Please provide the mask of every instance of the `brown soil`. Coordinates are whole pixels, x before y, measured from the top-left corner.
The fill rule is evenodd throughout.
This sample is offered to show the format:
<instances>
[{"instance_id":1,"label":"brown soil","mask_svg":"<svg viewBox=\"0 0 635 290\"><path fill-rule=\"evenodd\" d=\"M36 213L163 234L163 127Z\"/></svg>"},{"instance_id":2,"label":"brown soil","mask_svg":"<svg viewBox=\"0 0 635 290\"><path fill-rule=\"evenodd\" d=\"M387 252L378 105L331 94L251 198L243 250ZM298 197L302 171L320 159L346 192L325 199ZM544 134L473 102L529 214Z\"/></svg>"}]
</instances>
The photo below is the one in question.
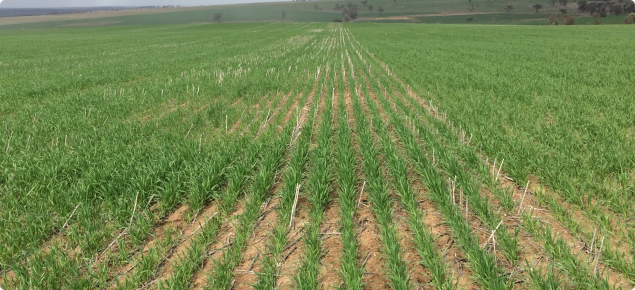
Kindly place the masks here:
<instances>
[{"instance_id":1,"label":"brown soil","mask_svg":"<svg viewBox=\"0 0 635 290\"><path fill-rule=\"evenodd\" d=\"M237 216L241 215L244 212L246 199L239 199L235 209L230 216L224 218L223 222L220 228L219 234L216 239L216 242L213 243L208 250L208 255L202 264L202 267L194 275L193 282L190 288L193 289L202 289L207 283L207 275L211 273L214 265L214 261L217 260L222 259L223 250L230 244L235 233L233 222Z\"/></svg>"},{"instance_id":2,"label":"brown soil","mask_svg":"<svg viewBox=\"0 0 635 290\"><path fill-rule=\"evenodd\" d=\"M302 240L305 228L310 222L308 214L310 205L310 203L306 196L301 195L298 199L298 203L296 211L296 215L293 221L294 225L288 235L288 242L279 261L281 263L277 287L278 285L279 289L293 289L294 278L295 272L302 263L303 251L304 248Z\"/></svg>"},{"instance_id":3,"label":"brown soil","mask_svg":"<svg viewBox=\"0 0 635 290\"><path fill-rule=\"evenodd\" d=\"M200 10L200 7L181 7L179 8L143 9L112 11L100 11L81 13L70 14L50 15L32 16L6 17L0 18L0 25L22 24L29 23L72 20L83 19L103 18L108 17L114 17L131 15L152 14L186 11Z\"/></svg>"},{"instance_id":4,"label":"brown soil","mask_svg":"<svg viewBox=\"0 0 635 290\"><path fill-rule=\"evenodd\" d=\"M555 237L561 238L566 241L574 255L577 255L579 261L583 264L589 260L589 245L585 242L579 240L558 222L556 218L551 215L549 211L537 203L532 196L532 191L528 191L523 202L523 208L526 210L533 208L532 217L550 226L555 233ZM608 273L608 282L612 285L625 286L628 290L634 285L621 275L615 272L615 270L606 266L602 263L598 263L598 270L602 273ZM524 192L524 188L504 178L501 181L501 187L512 189L514 200L519 204L522 198ZM529 182L539 184L536 180Z\"/></svg>"},{"instance_id":5,"label":"brown soil","mask_svg":"<svg viewBox=\"0 0 635 290\"><path fill-rule=\"evenodd\" d=\"M574 218L578 223L583 236L588 239L592 236L594 231L597 227L595 221L588 218L589 213L586 213L577 206L572 205L566 201L551 189L545 186L543 186L537 178L532 178L532 182L530 182L530 192L535 192L539 191L551 198L556 198L559 204L563 206ZM625 223L621 222L621 218L615 215L615 214L599 204L598 206L603 212L605 216L611 218L610 231L611 229L612 238L618 237L611 241L612 249L624 257L628 257L632 248L627 242L623 240L627 235L628 231Z\"/></svg>"},{"instance_id":6,"label":"brown soil","mask_svg":"<svg viewBox=\"0 0 635 290\"><path fill-rule=\"evenodd\" d=\"M331 289L339 286L341 282L338 270L340 267L341 254L343 250L343 247L339 230L341 208L337 202L338 194L336 187L332 186L330 194L331 202L327 207L324 216L324 220L320 226L320 232L323 238L322 242L322 246L324 253L320 267L318 279L321 289ZM333 124L338 125L337 119L339 112L339 89L336 83L331 96L333 103L333 111L334 115ZM338 76L336 69L333 74L336 80ZM335 129L335 125L333 134L336 134Z\"/></svg>"},{"instance_id":7,"label":"brown soil","mask_svg":"<svg viewBox=\"0 0 635 290\"><path fill-rule=\"evenodd\" d=\"M401 205L395 204L394 219L397 226L397 232L402 248L404 261L407 267L411 282L414 285L426 289L434 289L434 287L428 283L432 282L429 271L425 268L421 262L421 258L416 249L413 235L409 228L408 223L409 215Z\"/></svg>"},{"instance_id":8,"label":"brown soil","mask_svg":"<svg viewBox=\"0 0 635 290\"><path fill-rule=\"evenodd\" d=\"M341 282L339 271L341 263L341 254L343 250L343 245L341 240L341 236L339 232L340 214L340 205L333 201L328 207L324 215L324 220L320 228L320 232L323 238L322 243L322 247L324 250L324 254L320 268L320 273L318 279L321 289L330 289L340 286ZM337 199L337 190L333 189L330 196L335 200Z\"/></svg>"},{"instance_id":9,"label":"brown soil","mask_svg":"<svg viewBox=\"0 0 635 290\"><path fill-rule=\"evenodd\" d=\"M177 267L182 260L187 258L186 255L192 241L196 236L194 231L200 232L198 229L203 226L207 225L206 221L215 214L217 214L218 201L214 201L211 205L207 206L202 213L198 215L195 221L186 225L182 233L182 237L179 242L173 250L173 253L169 259L164 264L162 271L156 281L167 281L171 277L175 270L174 267ZM181 216L181 220L185 218L185 216ZM184 223L189 222L184 220Z\"/></svg>"},{"instance_id":10,"label":"brown soil","mask_svg":"<svg viewBox=\"0 0 635 290\"><path fill-rule=\"evenodd\" d=\"M358 252L358 264L366 269L362 281L365 289L385 289L389 288L387 277L385 275L385 258L381 250L381 238L375 217L373 212L368 204L369 200L365 190L360 192L360 196L358 198L360 206L355 215L359 229L358 236L358 241L359 245ZM353 135L351 139L354 152L360 152L360 148L357 140L356 128L354 119L353 102L353 96L348 85L348 79L349 75L345 73L344 80L346 88L345 93L345 99L346 109L349 120L349 124ZM357 153L357 165L361 166L361 155ZM358 169L357 175L363 178L363 173ZM359 184L357 188L362 188L364 184Z\"/></svg>"},{"instance_id":11,"label":"brown soil","mask_svg":"<svg viewBox=\"0 0 635 290\"><path fill-rule=\"evenodd\" d=\"M307 196L302 194L298 200L298 206L294 220L294 225L289 234L288 242L282 258L284 260L278 262L281 264L277 286L281 289L292 289L295 271L301 265L302 261L304 245L302 239L304 235L304 228L310 224L308 213L311 206ZM322 112L324 112L325 100L324 96L317 96L319 99L313 124L304 124L311 113L310 108L312 105L316 90L314 89L311 94L304 107L300 119L300 124L313 126L313 131L311 143L313 144L317 138L316 135L319 129L319 124L321 124ZM328 68L323 78L328 79L329 75ZM321 92L327 84L324 83ZM322 77L322 70L319 75Z\"/></svg>"},{"instance_id":12,"label":"brown soil","mask_svg":"<svg viewBox=\"0 0 635 290\"><path fill-rule=\"evenodd\" d=\"M288 123L294 115L294 113L299 113L299 107L298 103L301 98L302 98L303 94L303 93L301 90L295 98L291 106L290 105L290 110L288 111L283 119L283 123Z\"/></svg>"},{"instance_id":13,"label":"brown soil","mask_svg":"<svg viewBox=\"0 0 635 290\"><path fill-rule=\"evenodd\" d=\"M233 289L252 289L249 285L257 282L257 277L255 273L260 272L262 267L262 259L258 256L269 255L268 250L266 247L267 243L271 237L271 232L278 222L278 216L277 209L279 201L277 193L276 197L269 203L268 207L264 209L265 215L261 217L248 241L247 241L242 263L234 269L235 277L235 283ZM280 182L273 191L278 192L283 189Z\"/></svg>"},{"instance_id":14,"label":"brown soil","mask_svg":"<svg viewBox=\"0 0 635 290\"><path fill-rule=\"evenodd\" d=\"M408 227L407 222L409 214L404 209L398 202L393 202L393 206L395 210L393 218L397 227L397 232L400 242L404 261L407 265L411 281L415 285L424 285L430 282L430 273L426 270L420 262L420 258L416 250L414 243L414 238ZM368 106L367 101L373 101L366 99L362 90L359 86L360 81L356 77L356 83L358 83L358 90L364 112L367 117L372 115ZM357 74L364 82L369 89L370 95L375 93L371 92L369 84L362 70L358 67ZM388 182L393 180L390 175L385 165L382 168L384 179ZM391 199L396 201L400 198L396 193L394 187L389 188ZM371 125L371 129L375 143L380 144L380 138L374 128ZM385 164L384 156L379 156L379 163ZM383 109L380 108L380 114L383 120L387 120L386 115L382 115ZM432 286L428 285L426 287L430 288Z\"/></svg>"},{"instance_id":15,"label":"brown soil","mask_svg":"<svg viewBox=\"0 0 635 290\"><path fill-rule=\"evenodd\" d=\"M179 239L183 236L182 230L187 226L187 222L185 220L185 215L189 207L186 205L182 205L164 221L160 221L157 228L155 228L148 241L142 250L136 255L138 256L146 252L158 241L164 238L165 232L169 229L174 229L181 232ZM123 284L131 275L132 271L135 266L133 262L128 263L111 271L111 272L118 277L113 278ZM116 288L117 283L112 281L110 289ZM164 254L168 258L171 256L172 252L171 250ZM133 261L137 259L130 259Z\"/></svg>"},{"instance_id":16,"label":"brown soil","mask_svg":"<svg viewBox=\"0 0 635 290\"><path fill-rule=\"evenodd\" d=\"M358 261L362 264L366 261L364 278L361 280L364 284L364 289L389 289L388 278L384 275L386 271L385 267L386 263L384 255L382 251L381 235L377 225L378 225L373 212L370 207L366 192L361 194L361 206L355 215L357 220L360 233L358 237L359 245L359 252Z\"/></svg>"},{"instance_id":17,"label":"brown soil","mask_svg":"<svg viewBox=\"0 0 635 290\"><path fill-rule=\"evenodd\" d=\"M123 22L124 21L102 21L100 22L89 22L79 23L75 23L64 25L62 26L65 27L90 27L105 26L113 24L115 24Z\"/></svg>"},{"instance_id":18,"label":"brown soil","mask_svg":"<svg viewBox=\"0 0 635 290\"><path fill-rule=\"evenodd\" d=\"M5 270L0 272L0 286L8 289L8 286L11 284L5 284L5 280L6 282L7 283L11 283L15 280L16 276L14 272L10 270ZM6 281L5 279L6 277Z\"/></svg>"}]
</instances>

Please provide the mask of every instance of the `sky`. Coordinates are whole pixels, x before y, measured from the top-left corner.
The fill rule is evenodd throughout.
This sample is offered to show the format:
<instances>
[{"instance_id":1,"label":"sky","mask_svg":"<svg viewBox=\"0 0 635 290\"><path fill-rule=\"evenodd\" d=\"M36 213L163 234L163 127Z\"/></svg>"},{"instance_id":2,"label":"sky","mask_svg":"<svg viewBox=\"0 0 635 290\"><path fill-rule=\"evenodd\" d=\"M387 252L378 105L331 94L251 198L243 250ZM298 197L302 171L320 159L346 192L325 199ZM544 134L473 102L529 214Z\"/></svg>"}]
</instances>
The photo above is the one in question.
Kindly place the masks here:
<instances>
[{"instance_id":1,"label":"sky","mask_svg":"<svg viewBox=\"0 0 635 290\"><path fill-rule=\"evenodd\" d=\"M107 6L139 6L174 5L189 6L210 5L233 4L247 3L266 2L278 2L284 0L0 0L0 8L40 8L63 7L84 7Z\"/></svg>"}]
</instances>

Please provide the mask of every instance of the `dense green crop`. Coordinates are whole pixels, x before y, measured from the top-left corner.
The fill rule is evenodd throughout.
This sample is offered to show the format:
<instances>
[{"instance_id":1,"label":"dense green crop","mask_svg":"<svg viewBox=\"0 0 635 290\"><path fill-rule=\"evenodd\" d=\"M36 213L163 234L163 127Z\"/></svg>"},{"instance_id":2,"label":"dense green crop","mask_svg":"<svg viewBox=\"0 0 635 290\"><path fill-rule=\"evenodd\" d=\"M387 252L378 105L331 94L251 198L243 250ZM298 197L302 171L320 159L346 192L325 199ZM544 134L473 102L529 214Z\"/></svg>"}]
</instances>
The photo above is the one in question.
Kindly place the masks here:
<instances>
[{"instance_id":1,"label":"dense green crop","mask_svg":"<svg viewBox=\"0 0 635 290\"><path fill-rule=\"evenodd\" d=\"M635 277L635 227L630 213L635 209L633 175L635 169L632 76L625 65L632 39L616 44L620 53L598 53L607 37L627 33L619 29L560 27L555 28L312 24L255 24L101 28L2 33L0 65L0 271L2 288L35 289L95 288L230 289L249 285L257 289L323 289L327 284L344 290L381 286L408 290L426 285L447 290L477 285L485 289L511 289L517 287L591 289L631 288Z\"/></svg>"}]
</instances>

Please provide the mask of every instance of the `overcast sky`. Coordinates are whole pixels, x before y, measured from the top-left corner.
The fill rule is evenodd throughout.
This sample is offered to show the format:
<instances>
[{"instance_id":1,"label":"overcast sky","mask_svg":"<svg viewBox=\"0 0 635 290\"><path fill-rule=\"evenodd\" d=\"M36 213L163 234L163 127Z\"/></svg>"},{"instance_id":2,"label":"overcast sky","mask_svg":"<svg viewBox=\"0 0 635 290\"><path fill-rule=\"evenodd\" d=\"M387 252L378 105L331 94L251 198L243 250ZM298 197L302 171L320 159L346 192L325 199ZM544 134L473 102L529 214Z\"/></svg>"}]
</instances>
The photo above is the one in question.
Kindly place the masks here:
<instances>
[{"instance_id":1,"label":"overcast sky","mask_svg":"<svg viewBox=\"0 0 635 290\"><path fill-rule=\"evenodd\" d=\"M232 4L246 3L265 2L279 2L285 0L179 0L98 0L0 0L0 8L38 8L61 7L83 7L106 6L136 6L175 5L188 6L209 5Z\"/></svg>"}]
</instances>

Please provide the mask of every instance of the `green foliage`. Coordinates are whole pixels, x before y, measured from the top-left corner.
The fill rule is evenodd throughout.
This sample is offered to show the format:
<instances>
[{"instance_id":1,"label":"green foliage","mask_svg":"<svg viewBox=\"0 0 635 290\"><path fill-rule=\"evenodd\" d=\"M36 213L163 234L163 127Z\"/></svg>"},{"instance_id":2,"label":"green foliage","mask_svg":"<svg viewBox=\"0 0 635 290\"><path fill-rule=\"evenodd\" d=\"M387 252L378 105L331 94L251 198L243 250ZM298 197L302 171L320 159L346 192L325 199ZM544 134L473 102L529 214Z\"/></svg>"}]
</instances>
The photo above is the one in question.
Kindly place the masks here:
<instances>
[{"instance_id":1,"label":"green foliage","mask_svg":"<svg viewBox=\"0 0 635 290\"><path fill-rule=\"evenodd\" d=\"M23 35L10 37L30 39L30 48L19 47L14 41L2 42L3 50L12 53L11 61L2 59L0 114L10 118L2 118L1 140L6 141L0 160L1 211L0 224L0 269L14 271L14 283L34 288L100 288L109 280L107 266L92 267L101 255L123 264L142 247L158 221L167 217L178 207L188 204L190 218L214 200L219 201L220 217L232 212L264 145L251 142L257 134L265 145L272 131L282 120L284 113L264 122L267 113L250 109L256 105L264 106L269 98L275 107L283 97L278 92L293 92L297 77L286 77L303 73L311 62L292 63L289 59L304 57L316 32L298 38L293 28L268 29L269 35L258 40L232 37L234 42L220 45L219 41L240 30L252 31L260 25L237 25L216 31L204 40L200 40L201 27L190 27L177 33L145 27L140 30L102 29L98 38L90 31L63 32L57 35ZM220 220L211 220L197 237L188 252L198 253L212 241ZM167 282L185 287L202 257L195 255L182 261L183 271ZM74 249L79 254L67 256L67 251L41 251L45 241L59 238L63 249ZM144 283L157 272L153 269L135 274L130 285ZM141 264L157 266L155 256L166 254L158 250ZM292 102L290 97L280 108L286 111ZM43 264L47 259L65 261L48 265ZM196 53L212 47L213 53ZM117 43L106 41L111 37L117 37ZM229 130L234 123L238 124L234 133ZM111 253L113 244L121 249ZM289 40L281 44L273 39ZM52 39L63 40L51 45Z\"/></svg>"},{"instance_id":2,"label":"green foliage","mask_svg":"<svg viewBox=\"0 0 635 290\"><path fill-rule=\"evenodd\" d=\"M204 24L186 27L122 27L1 33L0 49L12 57L0 55L0 153L0 271L12 273L7 288L64 289L108 288L137 289L159 278L158 288L188 289L225 222L233 224L234 238L211 263L216 268L208 274L208 289L228 289L268 199L278 198L277 219L265 242L268 255L261 257L256 289L275 289L287 245L297 184L311 205L302 241L304 258L293 278L299 289L317 289L323 249L320 228L333 193L337 195L342 248L339 273L345 289L363 288L364 270L356 217L362 179L380 234L384 272L393 290L414 288L393 208L403 207L416 250L436 289L456 289L451 271L428 228L413 183L420 181L448 227L455 246L464 253L475 281L484 289L510 289L517 278L503 270L501 262L522 266L521 234L529 233L554 263L540 270L527 263L526 279L536 288L613 289L607 278L581 259L574 248L526 212L520 225L497 225L518 209L514 194L491 176L482 156L505 158L504 172L519 184L536 175L548 190L532 192L530 196L578 241L589 241L591 233L576 215L583 214L606 240L599 261L627 279L634 279L633 251L624 253L620 247L634 249L631 213L635 205L632 176L633 164L632 74L622 64L624 55L604 55L600 60L561 41L564 36L599 49L602 37L623 35L625 28L581 27L560 28L303 24ZM169 231L145 250L158 226L178 209L184 209L187 222L214 203L218 212L189 237ZM476 232L481 229L496 230L498 256L487 246L481 246ZM410 90L439 104L445 120L433 115ZM121 265L135 265L122 279L110 270ZM176 269L169 277L158 277L167 259ZM172 254L176 246L187 240L189 244L181 257ZM632 39L616 44L629 56ZM228 221L240 201L245 210ZM544 57L530 57L539 46ZM456 133L470 130L470 141ZM462 193L458 206L451 193ZM283 182L276 193L272 190L277 180ZM460 55L471 56L457 65ZM496 202L483 195L491 193Z\"/></svg>"}]
</instances>

